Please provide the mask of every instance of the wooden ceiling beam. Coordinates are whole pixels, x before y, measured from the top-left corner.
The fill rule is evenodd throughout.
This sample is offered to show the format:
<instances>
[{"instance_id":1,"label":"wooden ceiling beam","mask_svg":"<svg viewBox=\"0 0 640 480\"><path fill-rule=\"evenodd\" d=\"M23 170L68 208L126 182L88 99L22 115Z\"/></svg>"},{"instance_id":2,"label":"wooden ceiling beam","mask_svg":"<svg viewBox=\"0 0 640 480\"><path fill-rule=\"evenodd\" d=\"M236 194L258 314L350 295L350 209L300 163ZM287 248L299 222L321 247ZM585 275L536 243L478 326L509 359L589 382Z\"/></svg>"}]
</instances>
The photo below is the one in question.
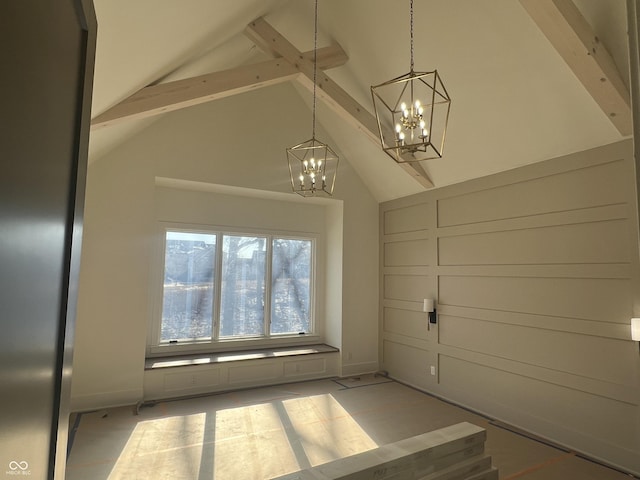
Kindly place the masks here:
<instances>
[{"instance_id":1,"label":"wooden ceiling beam","mask_svg":"<svg viewBox=\"0 0 640 480\"><path fill-rule=\"evenodd\" d=\"M211 73L191 78L145 87L120 103L93 119L91 124L92 130L116 124L127 120L144 118L238 94L254 89L292 80L301 74L299 69L288 61L281 59L274 59L259 63L239 67L229 70ZM344 64L348 59L343 49L337 45L318 49L317 54L318 66L322 68L333 68ZM313 60L313 51L301 54L308 62Z\"/></svg>"},{"instance_id":2,"label":"wooden ceiling beam","mask_svg":"<svg viewBox=\"0 0 640 480\"><path fill-rule=\"evenodd\" d=\"M380 147L380 140L376 118L319 68L316 77L317 97L321 99L344 119L364 133L366 137ZM314 68L312 59L308 59L300 53L298 49L276 30L263 18L259 18L248 25L245 30L245 35L253 41L257 46L273 55L282 57L296 66L303 75L297 78L308 88L313 89ZM422 185L426 188L434 188L433 183L424 169L418 162L398 164Z\"/></svg>"},{"instance_id":3,"label":"wooden ceiling beam","mask_svg":"<svg viewBox=\"0 0 640 480\"><path fill-rule=\"evenodd\" d=\"M519 0L528 13L610 120L623 136L631 135L633 131L629 91L623 81L611 56L575 5L572 0Z\"/></svg>"}]
</instances>

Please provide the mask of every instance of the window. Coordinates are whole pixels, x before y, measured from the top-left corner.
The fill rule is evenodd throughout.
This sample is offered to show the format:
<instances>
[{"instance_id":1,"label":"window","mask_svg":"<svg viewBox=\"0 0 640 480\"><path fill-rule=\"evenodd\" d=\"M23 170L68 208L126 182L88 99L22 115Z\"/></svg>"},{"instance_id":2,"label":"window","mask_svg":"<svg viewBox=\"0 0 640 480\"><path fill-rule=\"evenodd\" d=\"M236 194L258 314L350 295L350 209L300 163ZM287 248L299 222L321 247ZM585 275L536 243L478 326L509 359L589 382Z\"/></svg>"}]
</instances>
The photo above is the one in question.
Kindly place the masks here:
<instances>
[{"instance_id":1,"label":"window","mask_svg":"<svg viewBox=\"0 0 640 480\"><path fill-rule=\"evenodd\" d=\"M233 341L235 346L267 344L299 341L315 334L313 314L315 238L305 238L271 234L204 231L191 231L168 229L165 233L161 308L157 309L151 330L150 353L173 351L197 351L230 346Z\"/></svg>"}]
</instances>

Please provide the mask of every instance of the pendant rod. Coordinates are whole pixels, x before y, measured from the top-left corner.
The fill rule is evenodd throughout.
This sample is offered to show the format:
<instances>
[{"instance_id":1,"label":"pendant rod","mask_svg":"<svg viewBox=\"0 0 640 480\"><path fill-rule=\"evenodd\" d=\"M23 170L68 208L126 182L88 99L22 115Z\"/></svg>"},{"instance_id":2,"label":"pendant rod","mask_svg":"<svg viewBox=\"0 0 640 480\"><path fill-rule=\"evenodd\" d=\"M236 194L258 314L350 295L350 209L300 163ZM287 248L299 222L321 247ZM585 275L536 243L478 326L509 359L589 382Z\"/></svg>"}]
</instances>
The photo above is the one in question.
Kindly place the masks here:
<instances>
[{"instance_id":1,"label":"pendant rod","mask_svg":"<svg viewBox=\"0 0 640 480\"><path fill-rule=\"evenodd\" d=\"M318 26L318 0L315 0L314 27L314 42L313 77L313 101L312 124L312 138L315 139L316 137L315 133L316 131L316 99L317 77L317 48Z\"/></svg>"},{"instance_id":2,"label":"pendant rod","mask_svg":"<svg viewBox=\"0 0 640 480\"><path fill-rule=\"evenodd\" d=\"M414 71L414 32L413 34L414 26L414 17L413 4L414 4L413 0L410 0L410 72L413 73Z\"/></svg>"}]
</instances>

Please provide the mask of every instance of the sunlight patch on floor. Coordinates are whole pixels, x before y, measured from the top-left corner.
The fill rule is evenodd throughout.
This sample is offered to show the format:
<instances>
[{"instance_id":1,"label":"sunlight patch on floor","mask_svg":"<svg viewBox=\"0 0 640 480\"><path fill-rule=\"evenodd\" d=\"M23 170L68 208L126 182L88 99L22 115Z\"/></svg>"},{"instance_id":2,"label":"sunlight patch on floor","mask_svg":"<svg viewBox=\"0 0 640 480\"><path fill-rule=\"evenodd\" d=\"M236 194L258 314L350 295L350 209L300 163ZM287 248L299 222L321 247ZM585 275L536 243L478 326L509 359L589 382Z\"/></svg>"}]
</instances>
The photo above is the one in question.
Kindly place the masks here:
<instances>
[{"instance_id":1,"label":"sunlight patch on floor","mask_svg":"<svg viewBox=\"0 0 640 480\"><path fill-rule=\"evenodd\" d=\"M283 401L283 403L302 444L311 466L320 464L375 448L379 447L331 394L327 394Z\"/></svg>"},{"instance_id":2,"label":"sunlight patch on floor","mask_svg":"<svg viewBox=\"0 0 640 480\"><path fill-rule=\"evenodd\" d=\"M135 426L108 476L110 480L137 478L169 479L180 478L208 479L269 478L296 471L374 448L378 446L331 394L322 394L239 407L165 417L140 421Z\"/></svg>"},{"instance_id":3,"label":"sunlight patch on floor","mask_svg":"<svg viewBox=\"0 0 640 480\"><path fill-rule=\"evenodd\" d=\"M558 480L578 478L582 480L624 480L626 475L495 425L484 418L387 379L363 377L305 382L150 404L139 410L125 407L82 413L67 464L66 480L256 480L269 479L345 457L460 422L466 421L487 429L486 449L503 478Z\"/></svg>"}]
</instances>

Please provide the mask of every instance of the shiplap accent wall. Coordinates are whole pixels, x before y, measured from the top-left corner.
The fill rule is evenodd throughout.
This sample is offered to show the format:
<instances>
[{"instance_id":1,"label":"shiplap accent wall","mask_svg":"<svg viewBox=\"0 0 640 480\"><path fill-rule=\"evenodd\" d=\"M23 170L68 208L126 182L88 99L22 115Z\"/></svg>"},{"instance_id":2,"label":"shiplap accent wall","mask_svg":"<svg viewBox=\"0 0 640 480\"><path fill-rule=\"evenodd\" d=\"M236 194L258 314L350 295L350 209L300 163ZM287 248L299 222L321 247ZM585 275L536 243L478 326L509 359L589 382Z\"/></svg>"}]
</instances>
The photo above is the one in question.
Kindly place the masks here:
<instances>
[{"instance_id":1,"label":"shiplap accent wall","mask_svg":"<svg viewBox=\"0 0 640 480\"><path fill-rule=\"evenodd\" d=\"M381 364L391 377L543 436L637 474L640 470L640 356L637 342L631 342L629 322L640 295L638 287L637 221L631 141L627 141L384 203L380 207L381 254ZM423 298L437 299L438 323L429 328L426 314L422 312Z\"/></svg>"}]
</instances>

